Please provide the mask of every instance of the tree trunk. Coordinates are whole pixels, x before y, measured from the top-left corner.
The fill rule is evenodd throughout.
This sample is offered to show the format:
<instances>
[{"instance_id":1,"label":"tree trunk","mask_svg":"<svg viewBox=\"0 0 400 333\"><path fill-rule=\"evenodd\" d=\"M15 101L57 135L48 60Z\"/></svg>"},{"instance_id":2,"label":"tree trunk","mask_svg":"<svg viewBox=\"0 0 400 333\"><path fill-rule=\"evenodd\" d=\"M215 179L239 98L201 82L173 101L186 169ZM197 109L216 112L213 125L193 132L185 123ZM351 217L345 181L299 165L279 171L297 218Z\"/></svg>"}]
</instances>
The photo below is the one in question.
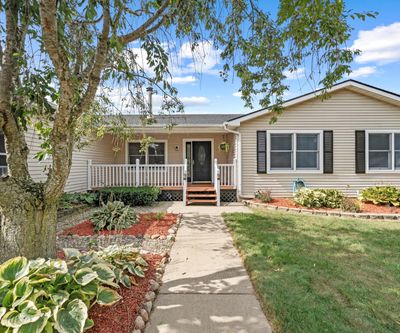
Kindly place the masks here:
<instances>
[{"instance_id":1,"label":"tree trunk","mask_svg":"<svg viewBox=\"0 0 400 333\"><path fill-rule=\"evenodd\" d=\"M36 198L32 200L24 200L21 198L18 203L14 202L2 211L0 230L0 262L15 256L24 256L31 259L39 257L50 258L56 256L56 237L57 205L54 203L50 204L41 202Z\"/></svg>"}]
</instances>

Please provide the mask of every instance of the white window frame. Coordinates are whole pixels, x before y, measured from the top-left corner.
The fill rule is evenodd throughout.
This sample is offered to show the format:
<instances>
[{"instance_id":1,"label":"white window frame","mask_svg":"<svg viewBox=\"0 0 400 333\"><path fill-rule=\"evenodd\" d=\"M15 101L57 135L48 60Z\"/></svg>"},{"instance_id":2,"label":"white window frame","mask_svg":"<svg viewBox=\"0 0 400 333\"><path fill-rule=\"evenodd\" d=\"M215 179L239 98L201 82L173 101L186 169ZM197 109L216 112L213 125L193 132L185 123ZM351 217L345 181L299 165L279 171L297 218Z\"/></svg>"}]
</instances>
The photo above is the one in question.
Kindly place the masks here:
<instances>
[{"instance_id":1,"label":"white window frame","mask_svg":"<svg viewBox=\"0 0 400 333\"><path fill-rule=\"evenodd\" d=\"M365 131L366 135L365 142L365 153L366 173L400 173L400 168L396 169L395 166L395 134L400 134L400 130L398 129L390 130L384 129L380 130L375 129L371 130L367 130ZM370 169L369 166L369 134L391 134L391 156L392 162L391 169Z\"/></svg>"},{"instance_id":2,"label":"white window frame","mask_svg":"<svg viewBox=\"0 0 400 333\"><path fill-rule=\"evenodd\" d=\"M164 143L165 147L164 152L165 159L164 157L164 164L156 164L160 166L168 164L168 140L155 139L153 143ZM127 141L126 144L126 157L125 155L126 164L129 164L129 143L140 143L143 141L139 140L133 140L131 141ZM148 164L149 159L148 148L145 153L145 165L149 165L149 162Z\"/></svg>"},{"instance_id":3,"label":"white window frame","mask_svg":"<svg viewBox=\"0 0 400 333\"><path fill-rule=\"evenodd\" d=\"M267 173L281 173L300 174L308 173L319 174L323 173L323 130L267 130ZM318 169L296 169L297 135L298 134L319 134L319 158ZM292 141L293 155L292 157L293 169L271 169L271 134L292 134Z\"/></svg>"}]
</instances>

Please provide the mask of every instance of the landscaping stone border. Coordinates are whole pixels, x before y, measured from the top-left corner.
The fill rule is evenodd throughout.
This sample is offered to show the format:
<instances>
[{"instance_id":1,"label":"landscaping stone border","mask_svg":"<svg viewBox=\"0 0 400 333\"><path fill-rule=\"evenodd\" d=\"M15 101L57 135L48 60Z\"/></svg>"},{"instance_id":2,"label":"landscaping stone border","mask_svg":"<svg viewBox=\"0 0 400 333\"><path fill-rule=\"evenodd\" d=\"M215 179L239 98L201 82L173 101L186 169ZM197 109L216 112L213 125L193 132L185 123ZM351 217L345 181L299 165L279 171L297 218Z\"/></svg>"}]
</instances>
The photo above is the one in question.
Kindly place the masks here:
<instances>
[{"instance_id":1,"label":"landscaping stone border","mask_svg":"<svg viewBox=\"0 0 400 333\"><path fill-rule=\"evenodd\" d=\"M167 251L162 254L162 258L156 270L155 279L149 281L151 288L151 290L146 293L144 301L140 307L139 314L134 321L135 327L132 333L144 333L146 325L150 318L151 312L159 290L162 283L162 278L165 271L166 264L170 261L170 251L173 243L174 243L178 228L181 222L181 215L178 215L178 219L176 224L168 230L168 235L167 237L171 243ZM146 250L140 250L141 254L149 253Z\"/></svg>"},{"instance_id":2,"label":"landscaping stone border","mask_svg":"<svg viewBox=\"0 0 400 333\"><path fill-rule=\"evenodd\" d=\"M290 212L310 214L310 215L331 216L338 217L355 218L377 220L383 220L400 221L400 214L388 214L380 213L376 214L372 213L357 213L337 211L323 210L316 210L305 208L292 208L260 203L249 200L245 200L244 203L247 206L257 208L262 208L268 210L273 210Z\"/></svg>"}]
</instances>

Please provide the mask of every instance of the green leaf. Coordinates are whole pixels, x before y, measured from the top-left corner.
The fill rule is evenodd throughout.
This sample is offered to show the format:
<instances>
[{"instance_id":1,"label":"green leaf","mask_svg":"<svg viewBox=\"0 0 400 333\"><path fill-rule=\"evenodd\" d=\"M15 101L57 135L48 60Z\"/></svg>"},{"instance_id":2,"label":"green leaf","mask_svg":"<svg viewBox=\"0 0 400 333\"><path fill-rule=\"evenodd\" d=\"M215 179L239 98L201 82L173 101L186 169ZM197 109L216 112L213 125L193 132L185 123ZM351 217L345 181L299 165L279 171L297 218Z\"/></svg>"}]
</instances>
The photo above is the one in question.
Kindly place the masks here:
<instances>
[{"instance_id":1,"label":"green leaf","mask_svg":"<svg viewBox=\"0 0 400 333\"><path fill-rule=\"evenodd\" d=\"M59 310L56 315L55 329L61 333L79 333L83 332L88 315L88 310L85 304L79 299L76 299L68 303L67 307Z\"/></svg>"},{"instance_id":2,"label":"green leaf","mask_svg":"<svg viewBox=\"0 0 400 333\"><path fill-rule=\"evenodd\" d=\"M91 319L87 319L85 323L84 330L85 331L93 327L94 325L94 321Z\"/></svg>"},{"instance_id":3,"label":"green leaf","mask_svg":"<svg viewBox=\"0 0 400 333\"><path fill-rule=\"evenodd\" d=\"M70 295L67 291L63 290L58 290L57 292L50 294L50 297L54 304L54 305L58 306L62 306L63 305L65 301L67 301Z\"/></svg>"},{"instance_id":4,"label":"green leaf","mask_svg":"<svg viewBox=\"0 0 400 333\"><path fill-rule=\"evenodd\" d=\"M10 259L2 264L1 266L0 264L0 281L10 281L12 282L17 280L28 274L29 270L29 266L28 261L25 257L17 257Z\"/></svg>"},{"instance_id":5,"label":"green leaf","mask_svg":"<svg viewBox=\"0 0 400 333\"><path fill-rule=\"evenodd\" d=\"M105 287L99 286L97 296L97 303L101 305L111 305L119 301L122 297L115 291L109 288Z\"/></svg>"},{"instance_id":6,"label":"green leaf","mask_svg":"<svg viewBox=\"0 0 400 333\"><path fill-rule=\"evenodd\" d=\"M98 283L95 281L93 281L84 286L82 286L81 291L83 293L90 296L96 296L97 294Z\"/></svg>"},{"instance_id":7,"label":"green leaf","mask_svg":"<svg viewBox=\"0 0 400 333\"><path fill-rule=\"evenodd\" d=\"M95 279L97 278L97 273L92 270L93 269L87 268L81 268L83 269L79 269L74 275L74 278L77 283L83 286L87 285L89 283Z\"/></svg>"},{"instance_id":8,"label":"green leaf","mask_svg":"<svg viewBox=\"0 0 400 333\"><path fill-rule=\"evenodd\" d=\"M138 257L136 260L136 264L141 265L139 266L147 267L148 265L148 264L142 257Z\"/></svg>"},{"instance_id":9,"label":"green leaf","mask_svg":"<svg viewBox=\"0 0 400 333\"><path fill-rule=\"evenodd\" d=\"M1 321L1 325L6 326L4 327L18 328L25 324L32 323L38 320L42 315L41 311L38 310L35 304L31 301L27 301L20 305L19 311L13 310L8 312L2 317Z\"/></svg>"},{"instance_id":10,"label":"green leaf","mask_svg":"<svg viewBox=\"0 0 400 333\"><path fill-rule=\"evenodd\" d=\"M7 311L8 310L4 307L0 307L0 320L3 316Z\"/></svg>"},{"instance_id":11,"label":"green leaf","mask_svg":"<svg viewBox=\"0 0 400 333\"><path fill-rule=\"evenodd\" d=\"M76 259L80 257L81 253L79 250L72 248L64 248L63 250L66 259Z\"/></svg>"},{"instance_id":12,"label":"green leaf","mask_svg":"<svg viewBox=\"0 0 400 333\"><path fill-rule=\"evenodd\" d=\"M101 281L102 282L111 282L115 279L115 275L111 268L105 264L96 264L91 267L92 270L96 272L98 276L97 279Z\"/></svg>"},{"instance_id":13,"label":"green leaf","mask_svg":"<svg viewBox=\"0 0 400 333\"><path fill-rule=\"evenodd\" d=\"M39 319L34 322L27 324L21 326L16 333L39 333L43 332L44 329L48 322L48 320L51 316L51 310L48 308L42 308L41 311L42 315Z\"/></svg>"},{"instance_id":14,"label":"green leaf","mask_svg":"<svg viewBox=\"0 0 400 333\"><path fill-rule=\"evenodd\" d=\"M2 303L3 306L7 308L11 308L11 307L15 300L15 297L12 289L10 289L5 295L3 298Z\"/></svg>"},{"instance_id":15,"label":"green leaf","mask_svg":"<svg viewBox=\"0 0 400 333\"><path fill-rule=\"evenodd\" d=\"M33 290L33 289L32 285L31 285L28 277L24 277L18 281L14 287L14 288L13 292L15 301L12 305L13 308L17 307L20 304L30 296Z\"/></svg>"}]
</instances>

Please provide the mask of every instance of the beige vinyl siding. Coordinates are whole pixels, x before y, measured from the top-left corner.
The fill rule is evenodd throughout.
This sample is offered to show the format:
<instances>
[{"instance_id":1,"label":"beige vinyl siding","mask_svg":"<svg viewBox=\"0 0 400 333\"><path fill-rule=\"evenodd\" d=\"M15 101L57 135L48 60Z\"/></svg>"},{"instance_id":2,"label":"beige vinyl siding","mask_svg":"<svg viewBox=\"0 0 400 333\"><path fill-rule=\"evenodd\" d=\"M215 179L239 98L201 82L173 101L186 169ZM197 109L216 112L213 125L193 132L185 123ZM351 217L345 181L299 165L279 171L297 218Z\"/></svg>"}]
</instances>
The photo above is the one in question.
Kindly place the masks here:
<instances>
[{"instance_id":1,"label":"beige vinyl siding","mask_svg":"<svg viewBox=\"0 0 400 333\"><path fill-rule=\"evenodd\" d=\"M242 133L242 144L241 148L242 160L242 197L253 197L255 191L260 189L271 190L273 196L282 197L292 196L292 181L299 177L304 180L308 186L313 187L336 188L342 190L348 195L355 196L359 190L368 186L384 184L392 184L400 187L400 173L377 173L355 174L355 130L381 129L390 130L400 130L400 108L382 101L345 89L332 93L331 98L322 102L319 98L286 108L276 124L269 124L269 116L265 115L243 122L238 130ZM333 130L334 138L334 174L297 173L282 173L256 174L256 130Z\"/></svg>"},{"instance_id":2,"label":"beige vinyl siding","mask_svg":"<svg viewBox=\"0 0 400 333\"><path fill-rule=\"evenodd\" d=\"M80 150L76 149L74 150L70 174L66 184L65 191L68 192L77 192L86 191L88 186L87 171L87 165L89 158L93 163L110 164L115 162L115 155L113 151L112 137L109 135L105 135L102 139L87 146ZM51 164L51 158L41 162L34 158L35 154L40 150L40 140L34 132L33 130L29 130L26 135L26 140L30 151L28 161L29 170L32 177L35 181L46 181L48 169Z\"/></svg>"},{"instance_id":3,"label":"beige vinyl siding","mask_svg":"<svg viewBox=\"0 0 400 333\"><path fill-rule=\"evenodd\" d=\"M224 164L225 163L232 163L232 153L234 146L233 134L229 133L173 133L169 134L149 134L147 135L153 137L155 141L160 140L167 141L167 164L182 164L184 157L184 140L194 140L199 139L203 140L208 139L212 139L214 143L214 158L218 158L218 163ZM125 149L121 149L116 158L119 163L127 163L127 145L125 145ZM230 148L229 152L221 151L219 148L219 144L225 141L230 143ZM174 149L178 145L178 150Z\"/></svg>"}]
</instances>

